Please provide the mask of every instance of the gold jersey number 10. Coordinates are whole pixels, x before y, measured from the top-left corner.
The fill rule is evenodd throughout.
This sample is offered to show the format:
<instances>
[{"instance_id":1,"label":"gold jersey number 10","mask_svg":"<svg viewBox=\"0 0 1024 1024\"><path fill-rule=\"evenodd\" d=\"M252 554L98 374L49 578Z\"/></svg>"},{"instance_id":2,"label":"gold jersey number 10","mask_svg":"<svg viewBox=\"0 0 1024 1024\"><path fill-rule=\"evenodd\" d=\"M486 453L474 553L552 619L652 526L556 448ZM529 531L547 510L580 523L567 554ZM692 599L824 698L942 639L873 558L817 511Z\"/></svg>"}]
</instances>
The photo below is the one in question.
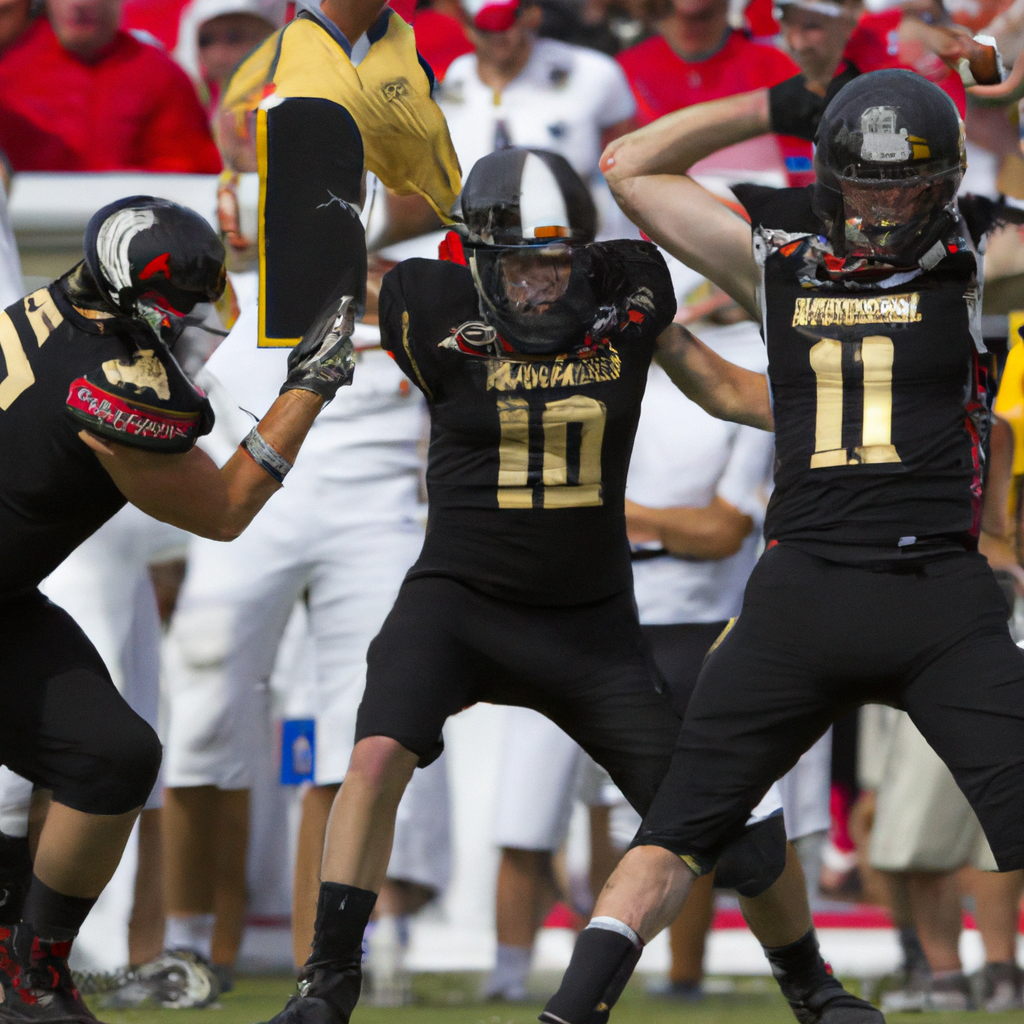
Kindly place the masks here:
<instances>
[{"instance_id":1,"label":"gold jersey number 10","mask_svg":"<svg viewBox=\"0 0 1024 1024\"><path fill-rule=\"evenodd\" d=\"M569 398L547 402L540 413L540 433L535 432L535 442L542 437L543 451L536 452L540 470L539 487L530 486L530 407L527 399L515 397L498 399L498 412L501 431L497 496L499 508L561 508L603 505L601 481L601 455L607 411L604 403L585 396L576 395Z\"/></svg>"},{"instance_id":2,"label":"gold jersey number 10","mask_svg":"<svg viewBox=\"0 0 1024 1024\"><path fill-rule=\"evenodd\" d=\"M884 336L868 336L857 342L842 342L831 339L821 339L810 349L810 364L816 376L817 388L817 405L815 431L815 449L809 467L817 468L874 463L891 463L902 461L891 441L892 409L892 374L894 347L891 338ZM844 347L852 348L854 362L861 364L863 372L863 404L861 420L861 444L850 449L843 447L843 410L844 398L843 355Z\"/></svg>"}]
</instances>

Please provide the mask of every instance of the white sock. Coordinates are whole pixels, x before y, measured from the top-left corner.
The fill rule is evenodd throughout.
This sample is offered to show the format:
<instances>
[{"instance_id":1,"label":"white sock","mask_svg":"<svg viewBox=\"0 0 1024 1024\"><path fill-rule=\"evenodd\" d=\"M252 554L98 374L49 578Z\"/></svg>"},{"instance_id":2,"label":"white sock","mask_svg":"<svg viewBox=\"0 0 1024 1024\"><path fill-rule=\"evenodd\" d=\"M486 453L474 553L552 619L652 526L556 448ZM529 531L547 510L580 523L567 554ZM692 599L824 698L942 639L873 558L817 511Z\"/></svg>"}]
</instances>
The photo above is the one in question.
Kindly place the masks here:
<instances>
[{"instance_id":1,"label":"white sock","mask_svg":"<svg viewBox=\"0 0 1024 1024\"><path fill-rule=\"evenodd\" d=\"M524 991L529 973L533 949L515 946L498 944L495 965L487 981L486 988L486 995L496 995L503 994L518 995Z\"/></svg>"},{"instance_id":2,"label":"white sock","mask_svg":"<svg viewBox=\"0 0 1024 1024\"><path fill-rule=\"evenodd\" d=\"M169 915L166 920L164 942L164 948L168 950L182 948L193 950L209 960L211 959L212 937L215 919L215 913L174 916Z\"/></svg>"}]
</instances>

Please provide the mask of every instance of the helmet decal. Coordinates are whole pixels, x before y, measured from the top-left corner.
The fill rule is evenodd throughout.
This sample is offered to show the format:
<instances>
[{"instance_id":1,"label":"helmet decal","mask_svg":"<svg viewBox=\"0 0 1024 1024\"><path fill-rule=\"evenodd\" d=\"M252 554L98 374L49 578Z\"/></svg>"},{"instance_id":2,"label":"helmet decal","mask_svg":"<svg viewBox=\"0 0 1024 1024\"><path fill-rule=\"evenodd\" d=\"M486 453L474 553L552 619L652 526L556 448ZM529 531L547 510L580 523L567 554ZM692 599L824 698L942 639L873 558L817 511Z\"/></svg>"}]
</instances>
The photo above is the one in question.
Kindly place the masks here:
<instances>
[{"instance_id":1,"label":"helmet decal","mask_svg":"<svg viewBox=\"0 0 1024 1024\"><path fill-rule=\"evenodd\" d=\"M861 157L866 160L881 162L901 162L909 160L913 153L911 146L907 139L908 133L906 127L896 131L896 110L891 107L875 106L867 109L861 116L861 127L863 138L861 150Z\"/></svg>"},{"instance_id":2,"label":"helmet decal","mask_svg":"<svg viewBox=\"0 0 1024 1024\"><path fill-rule=\"evenodd\" d=\"M171 273L169 264L170 252L164 252L153 259L147 265L139 274L140 280L147 280L156 274L161 272L169 281L171 278Z\"/></svg>"},{"instance_id":3,"label":"helmet decal","mask_svg":"<svg viewBox=\"0 0 1024 1024\"><path fill-rule=\"evenodd\" d=\"M116 302L118 292L131 286L131 269L129 257L129 249L131 242L139 233L152 227L155 222L154 210L129 207L117 211L103 222L98 231L96 245L100 261L115 291L113 296Z\"/></svg>"}]
</instances>

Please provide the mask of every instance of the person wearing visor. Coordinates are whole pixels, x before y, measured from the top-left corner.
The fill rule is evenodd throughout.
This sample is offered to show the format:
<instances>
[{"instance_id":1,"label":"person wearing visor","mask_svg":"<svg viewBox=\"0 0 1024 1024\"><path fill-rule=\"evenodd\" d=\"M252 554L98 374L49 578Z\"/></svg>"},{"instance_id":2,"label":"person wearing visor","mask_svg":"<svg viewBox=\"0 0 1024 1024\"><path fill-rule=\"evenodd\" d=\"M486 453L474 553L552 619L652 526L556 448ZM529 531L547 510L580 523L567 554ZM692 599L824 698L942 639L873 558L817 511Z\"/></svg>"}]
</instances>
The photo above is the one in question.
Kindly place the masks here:
<instances>
[{"instance_id":1,"label":"person wearing visor","mask_svg":"<svg viewBox=\"0 0 1024 1024\"><path fill-rule=\"evenodd\" d=\"M41 288L0 312L0 346L4 365L0 388L0 653L0 685L5 711L0 724L0 762L52 796L18 923L0 927L0 1021L94 1021L76 989L66 964L73 938L117 866L135 821L156 779L162 751L155 733L119 695L99 654L70 616L43 596L37 586L80 544L129 501L157 519L206 536L228 541L243 530L281 483L319 409L351 378L352 350L343 324L350 300L332 301L292 357L280 397L221 470L194 443L214 425L210 402L180 369L171 351L195 304L216 300L224 288L224 249L212 228L197 213L165 200L137 195L109 205L92 216L85 233L85 259L49 287Z\"/></svg>"},{"instance_id":2,"label":"person wearing visor","mask_svg":"<svg viewBox=\"0 0 1024 1024\"><path fill-rule=\"evenodd\" d=\"M706 660L691 699L670 769L633 843L599 899L595 911L648 941L675 917L694 879L712 869L719 852L773 780L792 767L835 718L861 703L887 703L904 709L949 768L979 817L1001 871L1024 867L1024 657L1007 632L1005 599L985 559L977 552L986 436L990 420L983 381L978 248L1000 210L987 200L955 199L964 164L962 124L952 103L936 86L908 70L884 70L861 76L837 92L817 127L816 184L804 189L736 188L751 223L714 201L685 172L714 149L772 130L775 108L770 89L683 110L620 140L606 151L602 165L618 201L637 224L676 256L710 278L760 321L767 349L776 441L775 487L765 521L766 550L747 584L741 614ZM578 943L567 972L541 1020L579 1024L589 1020L615 970L593 971L593 951ZM788 948L792 957L817 955L811 933ZM802 1022L849 1018L797 1014Z\"/></svg>"},{"instance_id":3,"label":"person wearing visor","mask_svg":"<svg viewBox=\"0 0 1024 1024\"><path fill-rule=\"evenodd\" d=\"M328 831L312 954L300 975L299 992L274 1019L275 1024L346 1024L359 997L362 936L386 872L397 805L416 766L428 766L442 751L441 729L448 717L481 700L532 708L551 718L608 771L630 803L643 812L664 773L680 724L645 646L634 605L624 503L626 472L650 362L655 353L677 385L712 412L771 426L765 377L727 364L672 320L676 306L669 273L655 245L639 241L594 242L595 210L586 187L564 158L545 151L508 148L483 157L469 173L456 210L461 231L448 234L445 261L408 260L385 275L380 300L382 343L426 397L433 420L428 468L429 520L424 546L368 655L367 678L349 770L334 805ZM811 926L803 879L796 857L788 859L777 797L772 793L737 829L719 866L721 883L736 886L756 934L768 946L785 946ZM820 1002L847 1006L857 1022L878 1022L877 1010L847 994L822 966L815 987Z\"/></svg>"}]
</instances>

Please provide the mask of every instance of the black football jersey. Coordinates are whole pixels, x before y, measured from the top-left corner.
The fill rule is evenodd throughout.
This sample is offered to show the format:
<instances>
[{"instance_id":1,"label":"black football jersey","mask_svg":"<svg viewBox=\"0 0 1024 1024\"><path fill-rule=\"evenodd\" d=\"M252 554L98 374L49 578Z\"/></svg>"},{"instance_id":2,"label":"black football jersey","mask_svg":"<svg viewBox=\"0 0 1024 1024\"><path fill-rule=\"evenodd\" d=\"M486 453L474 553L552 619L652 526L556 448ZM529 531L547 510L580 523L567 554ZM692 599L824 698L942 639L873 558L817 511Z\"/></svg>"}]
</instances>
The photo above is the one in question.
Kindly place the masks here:
<instances>
[{"instance_id":1,"label":"black football jersey","mask_svg":"<svg viewBox=\"0 0 1024 1024\"><path fill-rule=\"evenodd\" d=\"M77 435L84 427L122 443L159 451L186 451L213 420L205 415L205 399L197 392L168 353L147 330L123 318L94 319L75 309L58 283L35 292L0 313L0 599L32 589L74 549L125 504L125 499L91 450Z\"/></svg>"},{"instance_id":2,"label":"black football jersey","mask_svg":"<svg viewBox=\"0 0 1024 1024\"><path fill-rule=\"evenodd\" d=\"M600 252L622 287L607 328L572 354L546 358L518 355L484 322L470 270L455 263L418 259L405 261L385 276L380 297L382 344L427 397L432 425L427 473L429 520L423 551L409 576L447 575L494 595L529 604L568 605L597 600L632 587L624 517L624 495L628 465L655 340L675 314L675 299L666 265L652 244L624 241L602 244Z\"/></svg>"},{"instance_id":3,"label":"black football jersey","mask_svg":"<svg viewBox=\"0 0 1024 1024\"><path fill-rule=\"evenodd\" d=\"M872 281L843 275L844 263L833 256L810 205L811 189L768 189L745 186L736 190L752 216L755 255L764 274L761 298L776 430L775 487L765 521L766 539L796 543L841 561L907 556L974 546L979 527L983 450L989 415L978 384L981 298L976 255L963 222L923 261L930 266Z\"/></svg>"}]
</instances>

